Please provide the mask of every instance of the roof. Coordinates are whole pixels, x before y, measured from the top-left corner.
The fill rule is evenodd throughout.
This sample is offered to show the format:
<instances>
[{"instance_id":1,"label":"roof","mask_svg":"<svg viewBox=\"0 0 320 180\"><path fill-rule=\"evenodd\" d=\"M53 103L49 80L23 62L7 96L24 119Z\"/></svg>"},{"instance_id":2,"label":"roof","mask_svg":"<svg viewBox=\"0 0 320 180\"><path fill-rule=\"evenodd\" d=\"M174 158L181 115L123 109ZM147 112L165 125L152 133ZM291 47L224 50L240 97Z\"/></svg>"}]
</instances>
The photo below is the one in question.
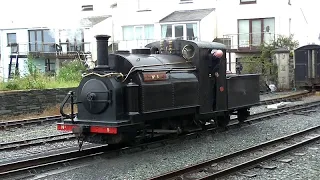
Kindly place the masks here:
<instances>
[{"instance_id":1,"label":"roof","mask_svg":"<svg viewBox=\"0 0 320 180\"><path fill-rule=\"evenodd\" d=\"M304 50L309 50L320 49L320 46L316 44L310 44L306 45L299 47L293 51Z\"/></svg>"},{"instance_id":2,"label":"roof","mask_svg":"<svg viewBox=\"0 0 320 180\"><path fill-rule=\"evenodd\" d=\"M80 20L81 27L82 26L93 26L109 18L110 17L111 17L110 15L106 15L104 16L97 16L87 17Z\"/></svg>"},{"instance_id":3,"label":"roof","mask_svg":"<svg viewBox=\"0 0 320 180\"><path fill-rule=\"evenodd\" d=\"M191 21L198 21L202 19L216 9L213 8L209 8L211 9L205 9L189 10L175 11L164 18L160 20L160 23L170 22L174 22Z\"/></svg>"}]
</instances>

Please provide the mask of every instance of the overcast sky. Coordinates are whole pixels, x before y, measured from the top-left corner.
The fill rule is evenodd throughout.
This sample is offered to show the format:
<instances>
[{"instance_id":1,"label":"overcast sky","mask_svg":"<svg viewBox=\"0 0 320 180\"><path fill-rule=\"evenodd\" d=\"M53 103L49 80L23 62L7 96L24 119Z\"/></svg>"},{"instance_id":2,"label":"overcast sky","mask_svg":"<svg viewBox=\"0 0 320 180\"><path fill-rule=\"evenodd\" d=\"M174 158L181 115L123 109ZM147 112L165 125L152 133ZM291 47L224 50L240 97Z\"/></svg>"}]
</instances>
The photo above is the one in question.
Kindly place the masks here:
<instances>
[{"instance_id":1,"label":"overcast sky","mask_svg":"<svg viewBox=\"0 0 320 180\"><path fill-rule=\"evenodd\" d=\"M107 11L109 7L113 0L55 0L51 1L45 0L1 0L0 13L0 28L6 27L7 23L14 22L18 24L29 24L29 26L35 24L40 24L50 26L63 26L63 25L75 23L74 20L79 20L81 15L81 5L95 4L99 3L100 7L102 3ZM94 6L96 10L98 6Z\"/></svg>"}]
</instances>

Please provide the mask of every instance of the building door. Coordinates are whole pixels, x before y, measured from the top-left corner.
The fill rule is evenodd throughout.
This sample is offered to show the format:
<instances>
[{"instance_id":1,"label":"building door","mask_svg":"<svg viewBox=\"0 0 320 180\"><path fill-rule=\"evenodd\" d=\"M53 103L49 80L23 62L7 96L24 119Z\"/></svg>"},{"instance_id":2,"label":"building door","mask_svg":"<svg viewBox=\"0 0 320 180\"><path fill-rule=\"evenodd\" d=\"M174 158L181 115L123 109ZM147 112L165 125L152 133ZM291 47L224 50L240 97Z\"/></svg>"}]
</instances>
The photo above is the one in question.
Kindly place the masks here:
<instances>
[{"instance_id":1,"label":"building door","mask_svg":"<svg viewBox=\"0 0 320 180\"><path fill-rule=\"evenodd\" d=\"M298 82L303 82L307 80L308 74L308 50L296 50L295 53L295 80Z\"/></svg>"},{"instance_id":2,"label":"building door","mask_svg":"<svg viewBox=\"0 0 320 180\"><path fill-rule=\"evenodd\" d=\"M252 26L252 32L251 36L252 40L252 46L255 46L256 47L261 45L262 39L262 22L259 18L259 20L253 20L251 21L252 25L251 28Z\"/></svg>"}]
</instances>

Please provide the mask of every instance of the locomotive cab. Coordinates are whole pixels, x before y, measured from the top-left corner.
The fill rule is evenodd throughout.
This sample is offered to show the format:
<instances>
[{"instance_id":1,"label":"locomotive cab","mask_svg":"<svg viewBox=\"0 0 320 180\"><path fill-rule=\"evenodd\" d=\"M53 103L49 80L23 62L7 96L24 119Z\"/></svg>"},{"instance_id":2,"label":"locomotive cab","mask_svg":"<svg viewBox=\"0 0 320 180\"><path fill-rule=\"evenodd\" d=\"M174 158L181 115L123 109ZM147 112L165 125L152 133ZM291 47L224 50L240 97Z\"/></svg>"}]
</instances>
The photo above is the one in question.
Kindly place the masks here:
<instances>
[{"instance_id":1,"label":"locomotive cab","mask_svg":"<svg viewBox=\"0 0 320 180\"><path fill-rule=\"evenodd\" d=\"M206 119L211 118L216 115L224 115L227 110L227 97L225 89L226 89L226 46L222 44L213 42L190 41L182 40L170 40L166 41L160 41L148 44L146 47L148 47L151 49L157 49L158 54L165 54L176 55L184 58L185 61L189 62L195 66L197 70L197 75L199 83L199 91L202 93L199 97L199 104L200 106L198 110L200 120L201 119ZM219 50L223 52L222 58L215 58L211 52ZM218 76L215 76L215 72L217 72Z\"/></svg>"}]
</instances>

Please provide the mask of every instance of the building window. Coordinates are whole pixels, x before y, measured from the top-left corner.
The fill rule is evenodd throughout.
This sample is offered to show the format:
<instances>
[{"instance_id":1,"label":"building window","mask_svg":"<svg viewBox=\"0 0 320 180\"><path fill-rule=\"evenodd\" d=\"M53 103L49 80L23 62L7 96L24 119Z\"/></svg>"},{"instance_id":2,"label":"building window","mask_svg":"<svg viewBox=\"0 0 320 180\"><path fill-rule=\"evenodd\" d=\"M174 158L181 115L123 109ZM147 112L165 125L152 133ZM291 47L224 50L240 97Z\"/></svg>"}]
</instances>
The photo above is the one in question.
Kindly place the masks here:
<instances>
[{"instance_id":1,"label":"building window","mask_svg":"<svg viewBox=\"0 0 320 180\"><path fill-rule=\"evenodd\" d=\"M186 4L193 3L193 0L180 0L180 4Z\"/></svg>"},{"instance_id":2,"label":"building window","mask_svg":"<svg viewBox=\"0 0 320 180\"><path fill-rule=\"evenodd\" d=\"M161 25L161 38L164 39L168 38L168 39L172 38L176 38L188 40L193 40L197 39L198 35L198 24L196 23L188 23L186 24L175 24Z\"/></svg>"},{"instance_id":3,"label":"building window","mask_svg":"<svg viewBox=\"0 0 320 180\"><path fill-rule=\"evenodd\" d=\"M10 46L12 44L16 44L17 43L16 38L16 33L7 33L7 45Z\"/></svg>"},{"instance_id":4,"label":"building window","mask_svg":"<svg viewBox=\"0 0 320 180\"><path fill-rule=\"evenodd\" d=\"M84 48L85 43L84 42L84 30L82 29L60 29L59 32L59 41L61 46L62 44L63 48L67 48L63 51L67 50L65 51L82 51L86 50Z\"/></svg>"},{"instance_id":5,"label":"building window","mask_svg":"<svg viewBox=\"0 0 320 180\"><path fill-rule=\"evenodd\" d=\"M52 35L50 31L51 30L29 30L29 51L34 52L39 52L37 51L46 52L54 52L55 50L54 43L55 45L55 39Z\"/></svg>"},{"instance_id":6,"label":"building window","mask_svg":"<svg viewBox=\"0 0 320 180\"><path fill-rule=\"evenodd\" d=\"M55 70L55 60L50 60L48 57L45 61L45 72L54 72Z\"/></svg>"},{"instance_id":7,"label":"building window","mask_svg":"<svg viewBox=\"0 0 320 180\"><path fill-rule=\"evenodd\" d=\"M275 19L273 18L263 18L261 19L252 19L238 20L238 43L239 47L243 48L248 47L257 47L261 45L263 43L268 43L272 42L275 38Z\"/></svg>"},{"instance_id":8,"label":"building window","mask_svg":"<svg viewBox=\"0 0 320 180\"><path fill-rule=\"evenodd\" d=\"M255 4L257 1L258 0L240 0L240 4Z\"/></svg>"},{"instance_id":9,"label":"building window","mask_svg":"<svg viewBox=\"0 0 320 180\"><path fill-rule=\"evenodd\" d=\"M134 40L153 40L154 38L154 25L143 25L141 26L124 26L123 29L123 40L129 41Z\"/></svg>"},{"instance_id":10,"label":"building window","mask_svg":"<svg viewBox=\"0 0 320 180\"><path fill-rule=\"evenodd\" d=\"M82 11L93 11L93 5L83 5L82 7Z\"/></svg>"}]
</instances>

